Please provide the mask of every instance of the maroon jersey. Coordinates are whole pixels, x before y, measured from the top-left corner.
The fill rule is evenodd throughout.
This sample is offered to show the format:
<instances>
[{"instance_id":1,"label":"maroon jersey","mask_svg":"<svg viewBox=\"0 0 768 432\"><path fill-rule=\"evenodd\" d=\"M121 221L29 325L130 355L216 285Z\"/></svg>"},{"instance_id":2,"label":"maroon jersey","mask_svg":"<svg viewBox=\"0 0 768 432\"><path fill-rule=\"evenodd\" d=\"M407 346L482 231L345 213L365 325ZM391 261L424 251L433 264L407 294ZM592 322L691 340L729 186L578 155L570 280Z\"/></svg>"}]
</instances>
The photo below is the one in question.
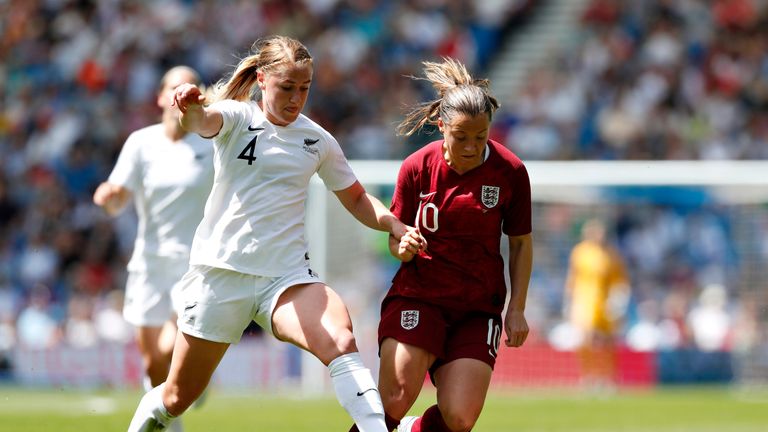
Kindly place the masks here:
<instances>
[{"instance_id":1,"label":"maroon jersey","mask_svg":"<svg viewBox=\"0 0 768 432\"><path fill-rule=\"evenodd\" d=\"M427 251L402 264L386 297L399 296L416 298L435 304L461 310L499 313L503 309L507 291L503 259L500 252L501 233L513 236L525 235L531 233L531 198L529 177L521 160L510 151L498 143L489 140L486 160L478 167L462 175L450 168L443 156L443 140L429 144L406 158L401 167L394 193L391 210L404 223L418 227L428 243Z\"/></svg>"}]
</instances>

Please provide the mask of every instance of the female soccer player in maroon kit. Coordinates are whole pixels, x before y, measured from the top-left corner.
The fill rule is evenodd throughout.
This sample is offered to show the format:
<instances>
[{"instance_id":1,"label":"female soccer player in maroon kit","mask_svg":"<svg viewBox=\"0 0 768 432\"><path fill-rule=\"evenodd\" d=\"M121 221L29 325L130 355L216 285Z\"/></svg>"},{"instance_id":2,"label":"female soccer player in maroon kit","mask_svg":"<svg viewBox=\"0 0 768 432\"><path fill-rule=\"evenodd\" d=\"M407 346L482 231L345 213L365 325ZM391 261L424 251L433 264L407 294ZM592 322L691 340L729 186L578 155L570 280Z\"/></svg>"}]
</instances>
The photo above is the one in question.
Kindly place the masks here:
<instances>
[{"instance_id":1,"label":"female soccer player in maroon kit","mask_svg":"<svg viewBox=\"0 0 768 432\"><path fill-rule=\"evenodd\" d=\"M439 94L439 98L415 108L399 126L398 132L408 136L427 124L436 124L444 138L429 144L406 158L399 172L391 209L403 222L417 226L426 242L425 248L406 236L399 242L390 236L390 251L403 262L383 303L379 334L381 364L378 384L390 431L399 423L399 431L470 431L482 410L504 328L506 346L519 347L525 342L529 330L524 312L532 264L531 199L528 174L521 160L502 145L488 138L492 116L499 103L488 92L488 80L473 80L462 63L446 58L442 63L425 62L425 74ZM403 417L417 399L428 371L437 391L437 402L419 417ZM502 234L508 238L511 293L503 321L507 288L500 246Z\"/></svg>"}]
</instances>

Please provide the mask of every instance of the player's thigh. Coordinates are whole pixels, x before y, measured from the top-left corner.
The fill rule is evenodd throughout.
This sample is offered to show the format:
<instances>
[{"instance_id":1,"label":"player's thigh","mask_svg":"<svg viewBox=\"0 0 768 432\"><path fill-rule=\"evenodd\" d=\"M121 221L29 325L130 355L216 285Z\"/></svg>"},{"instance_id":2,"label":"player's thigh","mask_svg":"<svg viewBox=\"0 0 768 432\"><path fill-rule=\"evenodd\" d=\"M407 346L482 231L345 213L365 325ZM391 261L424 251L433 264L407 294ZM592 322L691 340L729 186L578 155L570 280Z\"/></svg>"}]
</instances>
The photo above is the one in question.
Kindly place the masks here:
<instances>
[{"instance_id":1,"label":"player's thigh","mask_svg":"<svg viewBox=\"0 0 768 432\"><path fill-rule=\"evenodd\" d=\"M379 390L386 413L395 418L400 419L407 413L417 398L422 388L429 366L434 362L435 356L425 349L412 345L400 342L393 338L388 337L382 341L380 349Z\"/></svg>"},{"instance_id":2,"label":"player's thigh","mask_svg":"<svg viewBox=\"0 0 768 432\"><path fill-rule=\"evenodd\" d=\"M492 370L488 364L480 360L468 358L461 358L445 364L435 371L434 378L437 391L438 405L447 423L455 425L459 424L471 426L478 418L482 410L491 380Z\"/></svg>"},{"instance_id":3,"label":"player's thigh","mask_svg":"<svg viewBox=\"0 0 768 432\"><path fill-rule=\"evenodd\" d=\"M272 314L272 327L275 335L278 339L290 342L314 354L325 364L344 353L356 351L352 329L352 323L346 307L336 292L323 283L305 283L292 286L284 291L279 298Z\"/></svg>"}]
</instances>

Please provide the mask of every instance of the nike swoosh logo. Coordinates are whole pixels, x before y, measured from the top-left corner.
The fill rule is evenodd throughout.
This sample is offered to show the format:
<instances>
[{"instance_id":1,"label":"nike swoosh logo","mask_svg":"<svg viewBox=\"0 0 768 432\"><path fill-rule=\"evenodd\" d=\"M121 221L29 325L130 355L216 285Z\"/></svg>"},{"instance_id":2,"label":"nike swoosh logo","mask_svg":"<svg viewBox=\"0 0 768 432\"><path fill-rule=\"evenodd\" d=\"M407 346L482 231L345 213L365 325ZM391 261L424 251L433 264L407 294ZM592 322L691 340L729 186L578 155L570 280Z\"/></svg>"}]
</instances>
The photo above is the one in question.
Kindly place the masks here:
<instances>
[{"instance_id":1,"label":"nike swoosh logo","mask_svg":"<svg viewBox=\"0 0 768 432\"><path fill-rule=\"evenodd\" d=\"M374 391L378 392L379 391L375 388L370 388L361 392L357 392L357 396L361 396L370 391Z\"/></svg>"},{"instance_id":2,"label":"nike swoosh logo","mask_svg":"<svg viewBox=\"0 0 768 432\"><path fill-rule=\"evenodd\" d=\"M435 194L437 192L433 192L426 194L420 192L419 195L420 198L426 198Z\"/></svg>"},{"instance_id":3,"label":"nike swoosh logo","mask_svg":"<svg viewBox=\"0 0 768 432\"><path fill-rule=\"evenodd\" d=\"M250 131L257 131L264 130L264 127L253 127L249 125L247 129Z\"/></svg>"}]
</instances>

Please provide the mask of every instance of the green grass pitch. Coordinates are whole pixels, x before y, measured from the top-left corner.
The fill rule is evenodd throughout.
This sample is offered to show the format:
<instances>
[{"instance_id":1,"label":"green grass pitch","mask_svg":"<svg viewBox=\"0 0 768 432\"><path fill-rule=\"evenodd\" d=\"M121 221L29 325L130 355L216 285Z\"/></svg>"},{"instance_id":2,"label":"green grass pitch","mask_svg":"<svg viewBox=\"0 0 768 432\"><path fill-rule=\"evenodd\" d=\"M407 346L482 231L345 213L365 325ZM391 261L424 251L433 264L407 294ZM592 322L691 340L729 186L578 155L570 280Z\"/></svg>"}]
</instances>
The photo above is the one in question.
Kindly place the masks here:
<instances>
[{"instance_id":1,"label":"green grass pitch","mask_svg":"<svg viewBox=\"0 0 768 432\"><path fill-rule=\"evenodd\" d=\"M762 432L768 430L768 389L748 391L728 388L672 388L633 392L622 392L611 395L585 395L575 391L562 392L520 389L505 393L493 392L488 398L483 414L473 431L480 432L652 432ZM140 396L136 391L77 391L62 389L43 390L0 387L0 432L125 431ZM333 398L300 398L283 395L254 395L227 393L214 390L200 409L191 410L184 416L186 432L267 431L272 432L347 431L351 423L346 414ZM413 411L420 412L434 400L434 392L426 388Z\"/></svg>"}]
</instances>

